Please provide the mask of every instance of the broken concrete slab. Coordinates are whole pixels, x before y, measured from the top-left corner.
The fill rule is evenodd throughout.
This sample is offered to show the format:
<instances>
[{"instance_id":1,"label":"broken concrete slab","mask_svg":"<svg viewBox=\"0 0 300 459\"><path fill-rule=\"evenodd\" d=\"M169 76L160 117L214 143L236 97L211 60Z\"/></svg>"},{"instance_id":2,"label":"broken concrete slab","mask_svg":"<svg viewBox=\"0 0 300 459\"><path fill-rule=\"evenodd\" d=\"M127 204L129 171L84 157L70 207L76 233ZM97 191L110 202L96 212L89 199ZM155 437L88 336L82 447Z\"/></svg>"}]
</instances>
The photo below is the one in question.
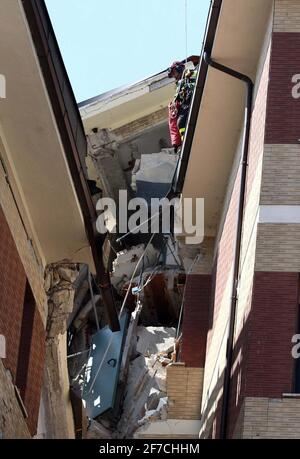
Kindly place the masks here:
<instances>
[{"instance_id":1,"label":"broken concrete slab","mask_svg":"<svg viewBox=\"0 0 300 459\"><path fill-rule=\"evenodd\" d=\"M124 394L123 413L115 434L116 438L132 438L136 430L146 422L166 418L166 408L162 408L167 404L166 393L166 360L172 362L168 358L169 354L173 352L176 332L175 328L151 327L137 326L136 333L132 335L132 340L135 345L132 349L132 355L141 354L130 362L128 373L126 389Z\"/></svg>"},{"instance_id":2,"label":"broken concrete slab","mask_svg":"<svg viewBox=\"0 0 300 459\"><path fill-rule=\"evenodd\" d=\"M158 153L146 154L142 155L139 164L139 169L138 164L133 175L132 182L133 189L136 189L138 196L145 199L150 202L152 198L163 198L168 192L172 182L178 159L178 155L174 154L173 149L165 149Z\"/></svg>"},{"instance_id":3,"label":"broken concrete slab","mask_svg":"<svg viewBox=\"0 0 300 459\"><path fill-rule=\"evenodd\" d=\"M111 275L111 282L118 292L121 292L122 288L125 283L129 281L134 272L137 263L140 258L143 254L145 249L145 244L142 244L135 246L130 249L119 252L117 257L113 263L113 269ZM144 258L144 263L141 263L139 267L136 272L136 276L139 276L140 273L150 267L154 266L158 256L158 252L151 243L147 249L147 254Z\"/></svg>"},{"instance_id":4,"label":"broken concrete slab","mask_svg":"<svg viewBox=\"0 0 300 459\"><path fill-rule=\"evenodd\" d=\"M93 420L91 420L88 429L86 438L89 439L95 440L104 439L108 440L112 439L112 432L108 429L104 427L101 423Z\"/></svg>"},{"instance_id":5,"label":"broken concrete slab","mask_svg":"<svg viewBox=\"0 0 300 459\"><path fill-rule=\"evenodd\" d=\"M142 419L138 422L139 426L142 426L148 423L153 422L160 420L166 420L167 418L167 409L168 401L167 397L161 397L159 401L157 408L153 410L146 411L144 418Z\"/></svg>"},{"instance_id":6,"label":"broken concrete slab","mask_svg":"<svg viewBox=\"0 0 300 459\"><path fill-rule=\"evenodd\" d=\"M167 354L173 351L176 332L175 328L157 327L147 327L139 326L137 329L137 352L145 356L149 356L154 354L163 353Z\"/></svg>"}]
</instances>

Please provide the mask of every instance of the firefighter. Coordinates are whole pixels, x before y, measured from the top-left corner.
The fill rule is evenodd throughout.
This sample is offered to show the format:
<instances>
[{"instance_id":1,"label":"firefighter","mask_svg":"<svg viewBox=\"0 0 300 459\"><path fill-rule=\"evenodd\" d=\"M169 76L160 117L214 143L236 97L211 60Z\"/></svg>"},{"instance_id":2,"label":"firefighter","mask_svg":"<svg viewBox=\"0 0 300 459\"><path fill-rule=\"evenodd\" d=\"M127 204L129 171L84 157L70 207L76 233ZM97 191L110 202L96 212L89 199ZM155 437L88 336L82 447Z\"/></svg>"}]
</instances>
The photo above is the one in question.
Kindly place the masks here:
<instances>
[{"instance_id":1,"label":"firefighter","mask_svg":"<svg viewBox=\"0 0 300 459\"><path fill-rule=\"evenodd\" d=\"M176 82L176 91L173 100L169 105L169 126L172 145L176 153L184 139L186 129L186 125L194 89L196 83L197 69L192 70L186 69L183 63L177 61L172 64L168 70L168 74L169 78L175 78Z\"/></svg>"}]
</instances>

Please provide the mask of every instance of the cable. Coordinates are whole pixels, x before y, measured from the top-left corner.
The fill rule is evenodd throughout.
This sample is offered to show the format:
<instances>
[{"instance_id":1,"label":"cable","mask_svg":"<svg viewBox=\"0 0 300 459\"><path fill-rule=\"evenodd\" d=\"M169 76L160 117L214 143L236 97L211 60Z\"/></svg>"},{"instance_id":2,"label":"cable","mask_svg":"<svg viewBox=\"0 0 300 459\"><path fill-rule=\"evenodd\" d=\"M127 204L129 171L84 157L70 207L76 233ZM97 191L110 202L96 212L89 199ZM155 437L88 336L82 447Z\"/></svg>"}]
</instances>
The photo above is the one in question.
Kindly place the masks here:
<instances>
[{"instance_id":1,"label":"cable","mask_svg":"<svg viewBox=\"0 0 300 459\"><path fill-rule=\"evenodd\" d=\"M111 249L115 254L116 255L118 256L118 252L116 250L113 246L109 238L108 237L108 241Z\"/></svg>"},{"instance_id":2,"label":"cable","mask_svg":"<svg viewBox=\"0 0 300 459\"><path fill-rule=\"evenodd\" d=\"M135 234L136 230L137 230L147 223L148 223L154 219L160 217L161 211L160 211L153 215L149 218L138 225L133 229L128 232L124 235L117 239L116 242L118 243L120 242L129 235L131 234Z\"/></svg>"},{"instance_id":3,"label":"cable","mask_svg":"<svg viewBox=\"0 0 300 459\"><path fill-rule=\"evenodd\" d=\"M180 265L178 259L176 257L172 247L170 245L168 240L167 239L167 244L170 251L177 265L180 269L182 269L182 265Z\"/></svg>"},{"instance_id":4,"label":"cable","mask_svg":"<svg viewBox=\"0 0 300 459\"><path fill-rule=\"evenodd\" d=\"M81 351L67 356L67 359L73 358L79 356L80 356L89 352L90 350L91 349L86 349L88 350Z\"/></svg>"},{"instance_id":5,"label":"cable","mask_svg":"<svg viewBox=\"0 0 300 459\"><path fill-rule=\"evenodd\" d=\"M186 48L186 65L188 61L188 0L185 0L185 30Z\"/></svg>"},{"instance_id":6,"label":"cable","mask_svg":"<svg viewBox=\"0 0 300 459\"><path fill-rule=\"evenodd\" d=\"M100 330L99 321L98 317L97 312L95 301L94 294L92 287L91 278L91 273L89 268L88 273L88 279L89 287L91 298L93 308L94 312L97 329L98 332Z\"/></svg>"},{"instance_id":7,"label":"cable","mask_svg":"<svg viewBox=\"0 0 300 459\"><path fill-rule=\"evenodd\" d=\"M133 273L131 277L129 285L124 299L122 305L119 315L119 321L123 313L127 300L131 287L132 283L134 279L139 266L145 255L150 245L154 238L155 234L154 232L151 237L148 243L136 265ZM108 353L114 337L114 334L112 333L111 337L106 350L101 361L88 393L92 393L91 392L94 386L96 380L105 360Z\"/></svg>"},{"instance_id":8,"label":"cable","mask_svg":"<svg viewBox=\"0 0 300 459\"><path fill-rule=\"evenodd\" d=\"M139 293L141 293L146 287L146 286L150 284L150 283L153 279L155 274L160 267L159 262L161 256L168 242L168 240L169 239L165 238L163 247L161 249L157 257L157 259L153 269L149 277L143 286L141 286L143 278L142 280L142 276L143 272L142 270L141 275L139 287Z\"/></svg>"}]
</instances>

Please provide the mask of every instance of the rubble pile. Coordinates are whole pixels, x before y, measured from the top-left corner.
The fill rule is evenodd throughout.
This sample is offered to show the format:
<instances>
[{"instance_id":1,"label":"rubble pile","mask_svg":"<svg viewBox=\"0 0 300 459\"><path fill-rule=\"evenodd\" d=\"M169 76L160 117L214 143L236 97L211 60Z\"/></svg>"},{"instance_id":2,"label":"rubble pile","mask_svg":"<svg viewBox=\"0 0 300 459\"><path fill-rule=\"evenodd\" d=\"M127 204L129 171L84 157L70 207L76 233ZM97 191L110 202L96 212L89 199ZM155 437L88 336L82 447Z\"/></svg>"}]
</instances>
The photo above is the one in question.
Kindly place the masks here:
<instances>
[{"instance_id":1,"label":"rubble pile","mask_svg":"<svg viewBox=\"0 0 300 459\"><path fill-rule=\"evenodd\" d=\"M111 282L114 287L120 294L125 283L129 281L135 269L137 262L142 255L145 249L145 244L140 244L127 250L122 251L118 253L117 257L113 263L113 269L111 275ZM144 262L136 272L136 276L140 275L141 271L145 271L146 269L154 266L158 256L158 252L151 243L147 250L147 255L144 259Z\"/></svg>"},{"instance_id":2,"label":"rubble pile","mask_svg":"<svg viewBox=\"0 0 300 459\"><path fill-rule=\"evenodd\" d=\"M136 344L129 365L127 381L121 418L114 433L114 438L132 438L138 429L145 424L157 420L165 420L167 415L166 378L166 366L172 362L172 354L174 354L175 332L175 328L151 327L147 327L139 326L132 338L136 340Z\"/></svg>"}]
</instances>

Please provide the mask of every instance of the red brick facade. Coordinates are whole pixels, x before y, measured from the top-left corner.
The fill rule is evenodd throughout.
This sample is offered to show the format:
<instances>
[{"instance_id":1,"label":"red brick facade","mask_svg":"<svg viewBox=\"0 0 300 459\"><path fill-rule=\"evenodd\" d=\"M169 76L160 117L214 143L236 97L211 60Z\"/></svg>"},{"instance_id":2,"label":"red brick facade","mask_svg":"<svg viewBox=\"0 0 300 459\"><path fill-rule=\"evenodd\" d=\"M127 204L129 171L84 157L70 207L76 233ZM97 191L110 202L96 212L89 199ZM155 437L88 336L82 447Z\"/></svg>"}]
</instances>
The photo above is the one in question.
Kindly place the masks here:
<instances>
[{"instance_id":1,"label":"red brick facade","mask_svg":"<svg viewBox=\"0 0 300 459\"><path fill-rule=\"evenodd\" d=\"M229 416L229 438L233 435L238 416L245 397L281 398L283 393L289 393L293 392L294 360L291 354L292 345L291 340L297 330L299 277L297 273L261 272L255 272L254 279L252 301L249 315L235 343L234 352L234 365L231 380L230 407Z\"/></svg>"},{"instance_id":2,"label":"red brick facade","mask_svg":"<svg viewBox=\"0 0 300 459\"><path fill-rule=\"evenodd\" d=\"M203 368L205 363L206 345L208 326L208 320L210 300L211 290L211 275L206 275L195 274L187 276L184 304L184 310L182 332L181 362L184 362L189 367Z\"/></svg>"},{"instance_id":3,"label":"red brick facade","mask_svg":"<svg viewBox=\"0 0 300 459\"><path fill-rule=\"evenodd\" d=\"M209 328L207 344L208 348L210 347L214 332L215 332L215 326L221 307L227 285L231 277L231 272L234 260L237 229L237 219L240 184L240 170L235 181L234 187L227 212L221 237L219 243L216 257L214 262L213 275L213 292L211 305L209 315Z\"/></svg>"},{"instance_id":4,"label":"red brick facade","mask_svg":"<svg viewBox=\"0 0 300 459\"><path fill-rule=\"evenodd\" d=\"M219 241L217 255L214 263L212 285L213 283L212 306L210 312L208 339L208 352L214 342L225 333L225 328L228 320L231 301L232 277L235 249L238 213L238 205L239 201L241 166L235 178L228 204L225 209L226 213L221 236ZM265 134L266 106L267 107L266 97L269 81L269 67L270 53L268 49L262 64L262 71L253 107L249 151L245 202L244 225L244 233L250 235L255 223L255 215L252 210L259 204L259 188L257 175L262 159ZM231 437L245 397L245 384L248 376L247 369L247 361L249 338L252 333L256 333L255 329L250 329L251 325L250 317L252 317L251 308L252 301L251 280L246 281L247 273L244 266L243 274L243 288L247 289L248 295L243 300L243 315L246 319L239 325L240 331L236 330L233 354L233 365L231 377L228 426L228 436ZM214 412L211 432L212 438L219 438L223 398L221 396ZM218 381L213 391L213 397L222 394L224 371L219 373ZM224 355L227 342L226 335L219 350ZM208 358L218 360L218 356L213 350ZM220 315L222 323L217 331L217 320ZM208 363L213 367L218 368L218 363ZM244 247L248 247L249 241L245 240ZM245 250L241 262L241 266L244 262ZM228 310L228 315L224 314L224 310ZM254 193L257 186L257 194Z\"/></svg>"},{"instance_id":5,"label":"red brick facade","mask_svg":"<svg viewBox=\"0 0 300 459\"><path fill-rule=\"evenodd\" d=\"M17 367L18 363L19 347L18 345L20 341L24 299L26 284L26 275L9 228L2 210L0 207L0 333L4 335L6 339L7 352L7 358L3 361L6 367L11 372L14 382L16 382Z\"/></svg>"},{"instance_id":6,"label":"red brick facade","mask_svg":"<svg viewBox=\"0 0 300 459\"><path fill-rule=\"evenodd\" d=\"M19 388L29 417L27 421L29 429L32 435L36 434L44 364L45 342L45 330L29 286L23 266L4 214L0 206L0 333L6 337L6 350L7 358L2 360L4 365L10 372L14 382ZM28 303L28 295L31 296L31 304Z\"/></svg>"},{"instance_id":7,"label":"red brick facade","mask_svg":"<svg viewBox=\"0 0 300 459\"><path fill-rule=\"evenodd\" d=\"M24 401L29 415L28 424L29 429L32 435L36 433L40 402L45 359L45 330L39 313L37 308L35 308L32 336L30 346L28 371L27 374L27 380L24 397Z\"/></svg>"},{"instance_id":8,"label":"red brick facade","mask_svg":"<svg viewBox=\"0 0 300 459\"><path fill-rule=\"evenodd\" d=\"M255 272L254 285L250 322L248 342L247 374L245 384L245 396L254 397L281 397L283 393L290 393L293 389L293 382L294 360L291 354L292 345L291 340L297 329L298 305L298 291L299 277L298 273Z\"/></svg>"},{"instance_id":9,"label":"red brick facade","mask_svg":"<svg viewBox=\"0 0 300 459\"><path fill-rule=\"evenodd\" d=\"M268 103L266 129L266 144L298 144L300 137L299 123L300 115L300 99L293 98L293 87L296 91L296 83L291 80L298 74L300 82L300 56L299 52L300 46L300 33L284 33L273 33L269 91L268 92ZM300 90L298 90L299 95L300 97Z\"/></svg>"}]
</instances>

